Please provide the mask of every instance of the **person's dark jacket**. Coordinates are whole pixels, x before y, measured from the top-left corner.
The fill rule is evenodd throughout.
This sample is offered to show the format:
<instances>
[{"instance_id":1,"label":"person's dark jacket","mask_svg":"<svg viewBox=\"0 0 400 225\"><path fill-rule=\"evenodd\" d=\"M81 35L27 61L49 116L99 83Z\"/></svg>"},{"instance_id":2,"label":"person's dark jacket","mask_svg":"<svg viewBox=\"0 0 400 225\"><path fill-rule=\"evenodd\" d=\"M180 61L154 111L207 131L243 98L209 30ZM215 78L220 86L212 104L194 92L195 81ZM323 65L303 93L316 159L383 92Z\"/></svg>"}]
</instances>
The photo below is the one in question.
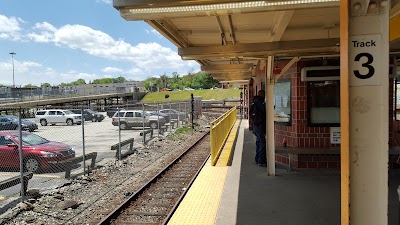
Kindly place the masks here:
<instances>
[{"instance_id":1,"label":"person's dark jacket","mask_svg":"<svg viewBox=\"0 0 400 225\"><path fill-rule=\"evenodd\" d=\"M253 103L260 109L261 109L262 122L261 125L263 131L266 132L266 106L264 97L258 96L254 96L253 99Z\"/></svg>"}]
</instances>

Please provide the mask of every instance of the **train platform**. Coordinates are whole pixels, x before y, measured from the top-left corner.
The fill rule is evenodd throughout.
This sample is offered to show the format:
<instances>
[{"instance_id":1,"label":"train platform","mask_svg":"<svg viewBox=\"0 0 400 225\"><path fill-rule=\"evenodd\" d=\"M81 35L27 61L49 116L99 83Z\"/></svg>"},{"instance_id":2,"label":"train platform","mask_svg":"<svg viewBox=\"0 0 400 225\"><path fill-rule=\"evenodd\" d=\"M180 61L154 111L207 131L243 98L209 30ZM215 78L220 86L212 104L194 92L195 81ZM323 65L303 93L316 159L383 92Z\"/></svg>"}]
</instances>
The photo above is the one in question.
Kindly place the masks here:
<instances>
[{"instance_id":1,"label":"train platform","mask_svg":"<svg viewBox=\"0 0 400 225\"><path fill-rule=\"evenodd\" d=\"M340 171L336 169L308 169L293 171L288 171L277 164L276 176L267 176L267 167L261 167L254 163L255 145L255 137L249 129L247 120L242 120L237 131L237 138L231 166L211 166L209 161L200 173L168 224L231 225L340 225ZM389 206L388 225L399 224L399 201L397 189L400 184L400 170L390 170L389 175Z\"/></svg>"}]
</instances>

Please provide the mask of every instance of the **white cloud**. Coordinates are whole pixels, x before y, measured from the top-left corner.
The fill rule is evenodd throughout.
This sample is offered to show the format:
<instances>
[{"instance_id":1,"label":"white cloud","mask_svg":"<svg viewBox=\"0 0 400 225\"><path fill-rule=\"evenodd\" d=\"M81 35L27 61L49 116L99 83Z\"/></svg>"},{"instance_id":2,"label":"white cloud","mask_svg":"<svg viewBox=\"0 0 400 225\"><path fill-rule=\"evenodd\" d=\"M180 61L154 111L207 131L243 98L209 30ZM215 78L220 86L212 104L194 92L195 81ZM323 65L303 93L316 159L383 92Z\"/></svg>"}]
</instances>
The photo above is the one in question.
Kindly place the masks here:
<instances>
[{"instance_id":1,"label":"white cloud","mask_svg":"<svg viewBox=\"0 0 400 225\"><path fill-rule=\"evenodd\" d=\"M122 75L129 79L143 80L143 77L155 76L166 73L169 74L176 71L181 74L185 74L195 68L199 68L199 65L194 61L183 61L177 53L171 49L154 42L146 43L141 43L134 45L126 42L122 39L115 39L110 35L99 30L93 29L87 26L77 24L73 25L68 24L58 28L48 22L37 23L28 30L23 30L22 24L26 22L19 18L0 15L0 39L16 40L21 41L30 41L40 43L47 43L66 48L79 50L93 56L116 61L120 63L126 63L130 69L124 69L113 67L108 67L98 68L100 74L72 71L66 72L51 68L47 68L42 65L45 61L38 63L26 61L24 62L15 61L15 80L16 84L26 84L30 83L38 85L41 83L48 82L52 84L58 84L62 82L70 82L82 78L87 81L104 77L112 77L110 74ZM0 84L12 85L12 66L10 58L9 62L0 62ZM153 29L147 32L159 35L157 31ZM111 3L111 1L102 0L102 2Z\"/></svg>"},{"instance_id":2,"label":"white cloud","mask_svg":"<svg viewBox=\"0 0 400 225\"><path fill-rule=\"evenodd\" d=\"M108 4L112 4L112 0L96 0L96 2L104 3Z\"/></svg>"},{"instance_id":3,"label":"white cloud","mask_svg":"<svg viewBox=\"0 0 400 225\"><path fill-rule=\"evenodd\" d=\"M84 79L88 84L89 80L93 81L94 79L98 79L98 76L95 74L91 74L74 71L69 71L71 72L63 73L62 73L59 75L61 79L60 83L63 82L69 82L74 81L80 79Z\"/></svg>"},{"instance_id":4,"label":"white cloud","mask_svg":"<svg viewBox=\"0 0 400 225\"><path fill-rule=\"evenodd\" d=\"M145 32L149 34L152 34L160 38L164 38L163 37L158 31L154 29L148 30L146 28Z\"/></svg>"},{"instance_id":5,"label":"white cloud","mask_svg":"<svg viewBox=\"0 0 400 225\"><path fill-rule=\"evenodd\" d=\"M164 47L157 43L140 43L134 46L121 39L116 40L109 35L101 31L93 29L89 27L81 25L66 25L56 30L51 24L45 23L41 24L36 24L35 28L40 33L30 33L29 35L34 41L41 42L52 42L59 46L65 46L74 49L78 49L94 56L119 61L134 62L134 66L143 71L150 72L154 70L167 68L171 70L178 70L184 68L198 66L196 62L183 61L178 54L171 49Z\"/></svg>"},{"instance_id":6,"label":"white cloud","mask_svg":"<svg viewBox=\"0 0 400 225\"><path fill-rule=\"evenodd\" d=\"M133 68L131 69L127 71L126 70L126 74L137 75L143 74L144 73L141 69L137 68Z\"/></svg>"},{"instance_id":7,"label":"white cloud","mask_svg":"<svg viewBox=\"0 0 400 225\"><path fill-rule=\"evenodd\" d=\"M118 68L112 67L107 67L101 70L106 73L122 73L123 71L123 70Z\"/></svg>"},{"instance_id":8,"label":"white cloud","mask_svg":"<svg viewBox=\"0 0 400 225\"><path fill-rule=\"evenodd\" d=\"M21 23L25 22L22 19L14 17L11 17L9 18L3 15L0 15L0 39L15 40L20 40L21 38Z\"/></svg>"}]
</instances>

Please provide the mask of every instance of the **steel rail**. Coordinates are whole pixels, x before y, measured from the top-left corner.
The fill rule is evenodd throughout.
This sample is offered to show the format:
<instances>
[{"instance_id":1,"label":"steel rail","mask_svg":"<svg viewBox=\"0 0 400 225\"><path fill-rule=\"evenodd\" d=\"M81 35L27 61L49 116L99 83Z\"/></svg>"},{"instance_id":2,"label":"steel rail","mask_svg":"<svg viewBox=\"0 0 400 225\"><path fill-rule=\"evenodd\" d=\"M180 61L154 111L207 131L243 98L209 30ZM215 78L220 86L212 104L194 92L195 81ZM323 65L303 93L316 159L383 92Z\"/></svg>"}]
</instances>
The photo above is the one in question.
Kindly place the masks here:
<instances>
[{"instance_id":1,"label":"steel rail","mask_svg":"<svg viewBox=\"0 0 400 225\"><path fill-rule=\"evenodd\" d=\"M193 148L207 136L210 132L208 131L197 140L194 144L189 147L180 155L176 158L156 175L152 178L137 191L115 209L97 224L100 225L112 224L113 221L116 220L123 210L127 208L130 204L138 199L140 195L146 191L151 185L157 182L160 177L161 177L168 171L184 156ZM199 173L201 169L200 168L188 184L188 188L182 193L178 200L167 215L162 224L164 224L169 221L170 218L173 214L180 202L183 198L187 191L194 181ZM201 167L202 168L207 161L209 157L209 155L203 163Z\"/></svg>"}]
</instances>

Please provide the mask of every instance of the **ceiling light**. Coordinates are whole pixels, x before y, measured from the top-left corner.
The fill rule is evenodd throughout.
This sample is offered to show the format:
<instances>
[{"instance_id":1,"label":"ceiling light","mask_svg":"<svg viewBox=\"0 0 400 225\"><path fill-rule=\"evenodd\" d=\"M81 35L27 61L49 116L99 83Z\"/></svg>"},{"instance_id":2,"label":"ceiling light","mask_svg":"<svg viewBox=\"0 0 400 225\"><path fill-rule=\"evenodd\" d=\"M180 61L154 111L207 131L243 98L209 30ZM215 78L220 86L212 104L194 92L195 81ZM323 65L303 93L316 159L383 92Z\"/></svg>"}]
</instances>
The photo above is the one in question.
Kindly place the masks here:
<instances>
[{"instance_id":1,"label":"ceiling light","mask_svg":"<svg viewBox=\"0 0 400 225\"><path fill-rule=\"evenodd\" d=\"M326 7L339 6L340 0L291 0L287 1L255 1L232 3L213 4L203 5L198 5L170 7L159 7L151 8L153 7L130 9L120 9L121 14L131 20L139 20L161 18L169 17L190 16L201 14L210 13L219 15L236 13L253 12L275 10L296 9L301 8Z\"/></svg>"}]
</instances>

